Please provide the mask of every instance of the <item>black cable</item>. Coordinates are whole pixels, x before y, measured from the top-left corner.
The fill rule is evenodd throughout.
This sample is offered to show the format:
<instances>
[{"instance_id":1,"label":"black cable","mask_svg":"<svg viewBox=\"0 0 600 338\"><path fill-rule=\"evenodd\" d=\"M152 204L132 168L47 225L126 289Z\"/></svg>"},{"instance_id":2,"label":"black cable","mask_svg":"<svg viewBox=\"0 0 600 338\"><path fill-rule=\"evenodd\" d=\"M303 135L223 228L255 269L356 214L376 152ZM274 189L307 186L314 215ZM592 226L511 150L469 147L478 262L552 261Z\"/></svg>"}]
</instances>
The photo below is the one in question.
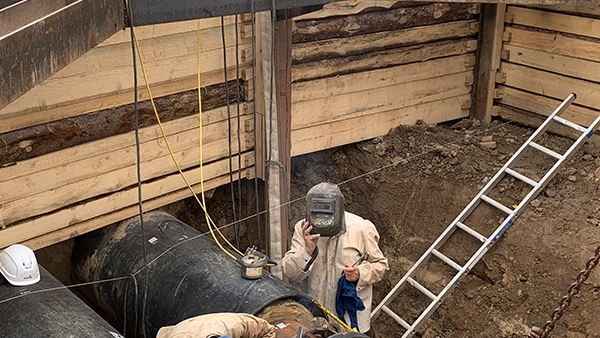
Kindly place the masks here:
<instances>
[{"instance_id":1,"label":"black cable","mask_svg":"<svg viewBox=\"0 0 600 338\"><path fill-rule=\"evenodd\" d=\"M260 210L258 186L257 164L258 162L257 141L258 143L257 125L256 84L256 78L255 76L257 67L255 51L256 45L255 19L254 0L251 0L251 14L252 36L252 58L253 72L252 81L254 90L253 91L253 111L254 143L254 161L255 171L254 180L256 212L256 216L259 247L264 249L263 241L262 243Z\"/></svg>"},{"instance_id":2,"label":"black cable","mask_svg":"<svg viewBox=\"0 0 600 338\"><path fill-rule=\"evenodd\" d=\"M140 226L142 238L142 246L144 265L147 268L147 256L145 244L144 223L143 217L142 194L141 165L139 130L139 120L138 97L137 65L136 60L136 46L135 41L133 19L130 5L129 2L128 10L130 29L133 63L134 91L135 130L136 154L137 187L138 191L138 205L140 220ZM148 279L148 269L145 270L145 284L142 313L142 325L143 335L145 338L146 332L145 323L146 303L146 299L148 288L147 277Z\"/></svg>"},{"instance_id":3,"label":"black cable","mask_svg":"<svg viewBox=\"0 0 600 338\"><path fill-rule=\"evenodd\" d=\"M241 128L240 105L240 76L239 53L239 43L238 20L238 15L235 15L235 34L236 76L236 90L237 128L237 133L238 155L238 194L238 219L242 219L242 200L241 177L242 164L241 159L242 148L241 145ZM236 245L239 249L240 245L240 233L241 223L234 229L238 230L235 233L236 241Z\"/></svg>"},{"instance_id":4,"label":"black cable","mask_svg":"<svg viewBox=\"0 0 600 338\"><path fill-rule=\"evenodd\" d=\"M237 225L237 218L236 214L233 178L232 155L232 151L231 144L232 140L231 127L231 118L230 103L229 88L227 72L226 41L225 39L224 18L225 17L221 16L221 31L222 39L224 72L224 76L226 95L227 112L228 120L228 143L229 167L230 187L231 193L232 207L234 226L234 233L238 231L236 229ZM236 243L236 246L239 247L239 243Z\"/></svg>"},{"instance_id":5,"label":"black cable","mask_svg":"<svg viewBox=\"0 0 600 338\"><path fill-rule=\"evenodd\" d=\"M288 79L288 73L292 71L287 69L290 59L290 54L288 48L290 44L289 37L289 30L288 11L286 8L284 17L285 19L285 30L286 36L285 41L286 55L285 59L286 79L285 83L286 91L286 107L284 135L284 140L286 140L285 157L287 165L288 159L291 159L291 153L287 146L287 141L290 140L290 135L291 131L290 126L291 104L291 93L290 83L292 79ZM290 219L290 213L291 215L289 200L290 198L288 189L290 188L288 175L290 168L283 165L284 185L284 200L286 215L286 252L290 249L291 240Z\"/></svg>"}]
</instances>

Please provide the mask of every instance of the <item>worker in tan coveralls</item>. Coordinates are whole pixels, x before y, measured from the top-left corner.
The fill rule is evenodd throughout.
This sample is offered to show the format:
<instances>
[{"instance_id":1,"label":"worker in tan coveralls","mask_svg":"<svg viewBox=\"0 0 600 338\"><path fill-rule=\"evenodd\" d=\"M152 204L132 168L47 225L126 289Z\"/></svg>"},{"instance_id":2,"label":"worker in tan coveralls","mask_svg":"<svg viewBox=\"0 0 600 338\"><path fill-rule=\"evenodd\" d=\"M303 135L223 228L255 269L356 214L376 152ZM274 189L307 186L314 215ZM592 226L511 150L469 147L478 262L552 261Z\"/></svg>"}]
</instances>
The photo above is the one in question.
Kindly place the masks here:
<instances>
[{"instance_id":1,"label":"worker in tan coveralls","mask_svg":"<svg viewBox=\"0 0 600 338\"><path fill-rule=\"evenodd\" d=\"M358 330L374 338L374 333L370 326L370 317L372 305L372 285L381 280L388 268L388 262L378 246L379 235L373 223L354 214L344 211L344 198L338 186L330 183L321 183L310 189L306 197L307 203L307 217L296 224L290 250L285 255L282 261L282 267L285 275L294 283L304 282L303 290L329 310L335 309L338 279L345 273L345 279L355 284L358 297L362 300L365 309L357 312ZM344 322L349 323L347 314Z\"/></svg>"},{"instance_id":2,"label":"worker in tan coveralls","mask_svg":"<svg viewBox=\"0 0 600 338\"><path fill-rule=\"evenodd\" d=\"M158 332L157 338L215 338L220 337L243 338L275 338L275 327L271 325L265 320L249 314L241 313L214 313L191 318L183 321L176 325L161 328Z\"/></svg>"}]
</instances>

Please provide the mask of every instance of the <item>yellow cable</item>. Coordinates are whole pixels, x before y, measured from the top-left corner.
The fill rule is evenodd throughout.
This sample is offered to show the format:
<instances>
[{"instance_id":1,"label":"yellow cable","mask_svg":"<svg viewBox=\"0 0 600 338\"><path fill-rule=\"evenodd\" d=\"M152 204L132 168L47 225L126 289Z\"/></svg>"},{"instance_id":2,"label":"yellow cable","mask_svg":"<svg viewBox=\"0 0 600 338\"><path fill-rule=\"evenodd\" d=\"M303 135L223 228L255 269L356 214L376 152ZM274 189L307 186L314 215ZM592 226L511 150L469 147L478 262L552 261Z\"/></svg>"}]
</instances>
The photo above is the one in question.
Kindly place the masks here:
<instances>
[{"instance_id":1,"label":"yellow cable","mask_svg":"<svg viewBox=\"0 0 600 338\"><path fill-rule=\"evenodd\" d=\"M352 328L340 319L334 314L325 307L319 303L314 299L313 298L313 303L317 305L321 310L331 317L343 327L347 330L351 332L357 332L357 330Z\"/></svg>"},{"instance_id":2,"label":"yellow cable","mask_svg":"<svg viewBox=\"0 0 600 338\"><path fill-rule=\"evenodd\" d=\"M210 225L211 223L226 241L229 245L233 247L222 234L211 219L205 207L199 199L183 172L174 155L174 153L167 138L156 107L154 102L142 57L141 52L136 34L132 28L132 34L134 38L134 42L136 47L139 60L149 97L160 129L164 140L172 159L178 170L182 178L205 213L210 221L209 226L210 231L213 238L221 250L231 257L232 259L237 260L235 256L225 249L217 239ZM127 11L130 12L129 4L129 0L126 0ZM240 252L236 249L235 249L238 253Z\"/></svg>"}]
</instances>

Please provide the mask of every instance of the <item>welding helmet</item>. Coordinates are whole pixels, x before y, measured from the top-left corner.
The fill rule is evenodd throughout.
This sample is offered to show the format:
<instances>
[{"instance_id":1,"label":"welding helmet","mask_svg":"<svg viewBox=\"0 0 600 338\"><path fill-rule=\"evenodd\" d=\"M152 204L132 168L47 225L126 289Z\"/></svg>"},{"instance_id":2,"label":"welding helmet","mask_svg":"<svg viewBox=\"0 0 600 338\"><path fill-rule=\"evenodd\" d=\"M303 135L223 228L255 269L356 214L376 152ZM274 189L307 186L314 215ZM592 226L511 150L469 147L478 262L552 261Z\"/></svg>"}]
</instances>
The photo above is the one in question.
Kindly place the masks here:
<instances>
[{"instance_id":1,"label":"welding helmet","mask_svg":"<svg viewBox=\"0 0 600 338\"><path fill-rule=\"evenodd\" d=\"M0 272L10 284L17 286L24 286L37 283L40 279L39 267L34 252L29 248L20 244L14 244L4 250L0 253Z\"/></svg>"},{"instance_id":2,"label":"welding helmet","mask_svg":"<svg viewBox=\"0 0 600 338\"><path fill-rule=\"evenodd\" d=\"M344 219L344 198L338 186L331 183L319 183L310 189L306 196L307 206L307 211L306 220L313 228L311 232L315 234L319 234L324 237L329 237L337 235L342 230Z\"/></svg>"}]
</instances>

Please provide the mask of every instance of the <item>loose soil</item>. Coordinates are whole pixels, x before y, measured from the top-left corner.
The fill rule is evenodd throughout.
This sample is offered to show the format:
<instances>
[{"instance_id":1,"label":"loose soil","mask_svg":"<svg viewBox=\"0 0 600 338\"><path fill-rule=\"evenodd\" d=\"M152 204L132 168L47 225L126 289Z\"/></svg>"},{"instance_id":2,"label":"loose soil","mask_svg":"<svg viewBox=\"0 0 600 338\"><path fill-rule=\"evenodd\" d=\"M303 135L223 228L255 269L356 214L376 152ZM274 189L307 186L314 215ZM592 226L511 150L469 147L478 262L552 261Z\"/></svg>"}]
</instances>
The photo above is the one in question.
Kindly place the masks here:
<instances>
[{"instance_id":1,"label":"loose soil","mask_svg":"<svg viewBox=\"0 0 600 338\"><path fill-rule=\"evenodd\" d=\"M378 227L381 248L390 261L390 270L381 282L375 285L374 306L378 303L534 131L528 128L498 121L486 127L466 119L455 125L439 126L421 125L398 128L376 139L298 157L292 160L292 200L301 199L291 204L291 220L301 219L305 209L302 197L312 185L324 181L339 183L346 200L346 209L371 220ZM600 242L600 167L599 148L592 143L579 150L466 277L419 332L418 337L525 337L532 325L543 326L570 285ZM600 337L599 303L600 273L600 269L593 272L556 325L553 337ZM464 223L487 236L492 235L506 215L482 203ZM507 206L513 206L526 196L530 187L520 181L505 177L489 195ZM513 168L530 178L538 181L554 162L541 152L530 150ZM428 304L424 296L408 287L390 307L410 322ZM479 242L459 231L440 251L463 265L479 246ZM442 290L455 271L433 258L417 279L431 290ZM400 337L404 330L385 314L381 314L372 324L381 337ZM562 153L573 143L570 139L546 134L539 143ZM479 144L484 136L491 136L496 145L493 149Z\"/></svg>"}]
</instances>

